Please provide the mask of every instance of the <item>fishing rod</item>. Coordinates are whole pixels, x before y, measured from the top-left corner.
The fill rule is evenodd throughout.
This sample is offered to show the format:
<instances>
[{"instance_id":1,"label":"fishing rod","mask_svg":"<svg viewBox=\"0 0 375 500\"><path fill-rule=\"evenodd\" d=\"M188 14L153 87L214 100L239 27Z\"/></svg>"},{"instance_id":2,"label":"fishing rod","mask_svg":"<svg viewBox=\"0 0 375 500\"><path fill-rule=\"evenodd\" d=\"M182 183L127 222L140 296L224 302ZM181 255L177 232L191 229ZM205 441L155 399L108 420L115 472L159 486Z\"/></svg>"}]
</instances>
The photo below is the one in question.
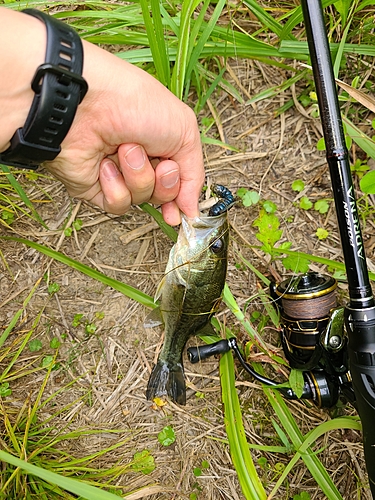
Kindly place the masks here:
<instances>
[{"instance_id":1,"label":"fishing rod","mask_svg":"<svg viewBox=\"0 0 375 500\"><path fill-rule=\"evenodd\" d=\"M320 0L302 0L302 7L320 114L326 148L326 157L329 168L348 282L349 302L344 309L345 322L348 338L349 365L356 405L362 424L365 459L372 494L375 499L375 327L375 305L370 284L362 235L359 220L350 168L348 152L346 145L328 42Z\"/></svg>"},{"instance_id":2,"label":"fishing rod","mask_svg":"<svg viewBox=\"0 0 375 500\"><path fill-rule=\"evenodd\" d=\"M301 395L297 396L292 389L283 387L274 381L257 373L244 359L235 338L220 341L210 345L188 348L190 362L195 363L210 356L232 350L245 370L258 381L281 391L284 397L291 399L307 398L312 400L320 407L333 407L342 395L355 406L361 419L366 466L372 495L375 500L375 304L369 279L365 253L350 168L348 151L346 145L329 47L320 0L301 0L309 50L326 148L326 156L329 169L348 282L349 303L343 307L337 307L335 290L338 282L333 278L313 271L270 286L270 293L275 305L280 312L281 334L281 344L291 367L303 371L305 383Z\"/></svg>"}]
</instances>

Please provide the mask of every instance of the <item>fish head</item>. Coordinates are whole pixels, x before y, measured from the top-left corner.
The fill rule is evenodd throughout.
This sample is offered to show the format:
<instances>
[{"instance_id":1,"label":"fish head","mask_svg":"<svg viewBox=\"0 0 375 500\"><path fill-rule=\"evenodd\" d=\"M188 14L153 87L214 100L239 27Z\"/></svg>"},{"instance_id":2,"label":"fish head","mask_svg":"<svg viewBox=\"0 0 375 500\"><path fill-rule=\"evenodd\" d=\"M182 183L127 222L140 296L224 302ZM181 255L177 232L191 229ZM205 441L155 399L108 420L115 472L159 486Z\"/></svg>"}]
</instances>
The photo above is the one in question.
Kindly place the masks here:
<instances>
[{"instance_id":1,"label":"fish head","mask_svg":"<svg viewBox=\"0 0 375 500\"><path fill-rule=\"evenodd\" d=\"M185 285L202 280L206 281L212 279L218 280L224 283L226 274L229 239L229 224L226 212L217 216L202 216L190 218L183 214L178 239L171 252L166 272L175 271L179 283Z\"/></svg>"}]
</instances>

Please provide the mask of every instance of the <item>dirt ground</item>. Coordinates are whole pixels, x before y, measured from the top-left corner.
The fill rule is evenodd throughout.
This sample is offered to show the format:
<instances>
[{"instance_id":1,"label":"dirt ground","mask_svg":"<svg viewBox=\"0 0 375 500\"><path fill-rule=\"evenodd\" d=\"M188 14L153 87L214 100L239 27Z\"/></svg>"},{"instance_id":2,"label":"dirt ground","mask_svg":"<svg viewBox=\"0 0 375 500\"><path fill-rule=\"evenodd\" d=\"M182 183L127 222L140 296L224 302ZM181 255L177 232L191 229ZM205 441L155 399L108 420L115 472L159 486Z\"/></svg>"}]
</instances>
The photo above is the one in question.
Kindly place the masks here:
<instances>
[{"instance_id":1,"label":"dirt ground","mask_svg":"<svg viewBox=\"0 0 375 500\"><path fill-rule=\"evenodd\" d=\"M91 427L123 430L120 436L108 433L95 438L83 438L73 446L73 454L82 456L126 438L126 444L103 459L103 468L115 463L128 464L135 453L147 449L154 456L156 468L149 476L130 470L117 481L126 493L148 485L151 500L187 500L194 492L199 500L244 499L231 460L224 427L217 359L212 359L201 365L186 365L189 390L187 406L181 407L170 402L162 408L156 408L145 399L146 384L161 345L161 329L144 329L143 323L148 310L120 293L21 244L0 241L2 256L0 267L0 327L5 327L38 279L44 276L24 315L25 326L29 327L43 308L42 317L34 336L42 340L44 354L49 352L48 341L57 336L62 343L58 359L62 367L53 373L45 397L77 378L77 382L54 398L54 408L47 405L42 412L43 419L61 408L55 425L72 428ZM198 119L216 117L208 136L219 138L238 149L236 153L214 146L204 146L208 182L224 184L234 192L243 187L262 193L260 198L271 200L277 205L284 240L292 241L294 249L336 260L342 259L334 208L324 215L299 209L296 203L305 192L313 202L322 198L331 199L330 182L324 154L315 148L321 135L320 122L299 104L279 116L274 116L277 109L304 90L300 87L253 105L241 104L223 92L214 94L210 102L210 109ZM11 232L0 226L2 234L13 234L40 242L104 273L153 295L164 271L171 242L137 206L122 217L110 216L85 203L69 199L63 186L47 175L33 182L20 173L20 179L49 230L25 216L16 221ZM257 277L238 262L240 253L262 272L270 276L269 258L249 245L258 245L253 224L259 213L259 207L245 207L238 203L230 212L231 244L227 282L240 305L257 293ZM344 498L370 498L366 485L365 468L360 435L353 431L337 431L323 437L316 448L321 450L319 456ZM278 444L271 421L274 415L262 388L238 369L238 389L248 441L254 444ZM229 61L226 75L246 101L255 94L285 80L288 73L253 61ZM306 491L315 500L324 498L301 460L288 477L289 486L280 489L274 498L287 499ZM257 470L267 490L275 484L278 464L288 464L289 456L252 451ZM330 417L328 412L295 401L288 404L304 434ZM44 374L36 372L12 385L14 408L20 407L27 396L35 397ZM170 447L161 446L156 436L167 425L172 425L177 441ZM68 236L61 231L68 219L81 219L83 226ZM220 315L244 338L245 334L228 311L222 308ZM304 193L294 193L290 183L301 178L306 186ZM365 232L370 260L373 256L370 235L373 226L369 222ZM329 230L329 237L321 242L314 234L319 226ZM205 461L210 465L198 478L193 471ZM84 321L97 326L92 335L85 334ZM59 289L52 297L48 292L48 283L58 283ZM253 299L247 311L262 310L259 302ZM287 274L281 265L273 264L274 273ZM79 326L72 326L77 313L84 315ZM30 353L28 361L37 360L41 353ZM324 267L312 264L309 269L327 271ZM349 406L345 413L356 414ZM266 464L257 460L266 456ZM136 229L141 235L133 239Z\"/></svg>"}]
</instances>

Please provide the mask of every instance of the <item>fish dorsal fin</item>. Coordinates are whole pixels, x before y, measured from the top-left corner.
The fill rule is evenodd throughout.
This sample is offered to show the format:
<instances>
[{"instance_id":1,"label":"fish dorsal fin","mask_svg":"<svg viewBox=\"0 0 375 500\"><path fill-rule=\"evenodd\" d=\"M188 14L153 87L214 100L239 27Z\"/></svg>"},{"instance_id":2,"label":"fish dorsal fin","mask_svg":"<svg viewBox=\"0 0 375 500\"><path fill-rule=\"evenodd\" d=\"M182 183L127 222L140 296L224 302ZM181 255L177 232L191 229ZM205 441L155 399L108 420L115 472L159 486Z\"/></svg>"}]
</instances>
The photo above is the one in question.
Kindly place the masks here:
<instances>
[{"instance_id":1,"label":"fish dorsal fin","mask_svg":"<svg viewBox=\"0 0 375 500\"><path fill-rule=\"evenodd\" d=\"M160 307L158 305L158 307L152 310L147 316L144 322L144 327L147 328L154 328L156 327L164 324Z\"/></svg>"}]
</instances>

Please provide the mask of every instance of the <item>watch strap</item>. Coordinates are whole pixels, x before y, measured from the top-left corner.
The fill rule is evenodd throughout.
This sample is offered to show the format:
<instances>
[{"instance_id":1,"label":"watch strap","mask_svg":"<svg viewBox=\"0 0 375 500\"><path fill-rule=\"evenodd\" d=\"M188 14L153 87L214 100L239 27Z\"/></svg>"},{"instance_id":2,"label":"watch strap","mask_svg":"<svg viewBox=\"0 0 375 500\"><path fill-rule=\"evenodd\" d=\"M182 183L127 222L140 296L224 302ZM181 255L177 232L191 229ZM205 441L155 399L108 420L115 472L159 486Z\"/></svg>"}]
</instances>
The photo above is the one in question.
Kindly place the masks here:
<instances>
[{"instance_id":1,"label":"watch strap","mask_svg":"<svg viewBox=\"0 0 375 500\"><path fill-rule=\"evenodd\" d=\"M88 89L87 82L82 78L83 60L83 49L80 37L70 26L36 9L26 9L21 12L37 18L45 24L47 31L47 42L45 63L38 67L31 84L32 89L35 93L29 113L24 126L16 131L12 138L10 147L0 155L0 163L18 167L35 169L41 162L53 160L61 151L61 144L69 131L78 107Z\"/></svg>"}]
</instances>

